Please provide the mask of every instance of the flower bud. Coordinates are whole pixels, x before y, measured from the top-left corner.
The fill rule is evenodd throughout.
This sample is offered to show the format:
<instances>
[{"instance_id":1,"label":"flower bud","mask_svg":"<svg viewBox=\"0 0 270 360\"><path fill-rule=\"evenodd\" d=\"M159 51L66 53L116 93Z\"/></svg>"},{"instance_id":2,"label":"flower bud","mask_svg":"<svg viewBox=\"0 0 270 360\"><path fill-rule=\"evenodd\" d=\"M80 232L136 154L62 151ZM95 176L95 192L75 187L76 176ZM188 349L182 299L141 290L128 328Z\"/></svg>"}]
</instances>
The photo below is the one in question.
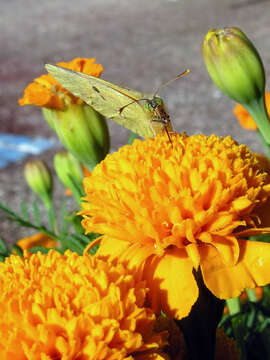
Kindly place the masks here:
<instances>
[{"instance_id":1,"label":"flower bud","mask_svg":"<svg viewBox=\"0 0 270 360\"><path fill-rule=\"evenodd\" d=\"M224 93L237 102L243 105L254 119L258 126L266 141L270 144L270 123L266 112L264 96L265 92L265 73L263 64L259 54L255 47L252 43L241 30L235 27L226 28L211 30L207 33L203 42L202 49L205 62L208 71L212 79L216 84Z\"/></svg>"},{"instance_id":2,"label":"flower bud","mask_svg":"<svg viewBox=\"0 0 270 360\"><path fill-rule=\"evenodd\" d=\"M76 197L78 188L82 191L83 171L80 162L72 154L67 151L63 151L58 153L54 156L54 166L58 177L65 187L71 190ZM80 202L80 195L78 199Z\"/></svg>"},{"instance_id":3,"label":"flower bud","mask_svg":"<svg viewBox=\"0 0 270 360\"><path fill-rule=\"evenodd\" d=\"M107 124L105 118L91 107L86 104L73 104L71 103L66 105L64 110L49 109L43 108L43 114L56 132L60 140L63 144L74 156L91 170L92 170L95 165L105 158L109 150L110 142Z\"/></svg>"},{"instance_id":4,"label":"flower bud","mask_svg":"<svg viewBox=\"0 0 270 360\"><path fill-rule=\"evenodd\" d=\"M220 88L223 92L236 101L240 103L248 103L256 97L260 97L264 93L265 85L265 77L264 68L260 57L256 49L251 42L240 29L233 27L227 28L211 30L206 34L203 44L203 54L207 69L212 79Z\"/></svg>"},{"instance_id":5,"label":"flower bud","mask_svg":"<svg viewBox=\"0 0 270 360\"><path fill-rule=\"evenodd\" d=\"M27 162L24 168L24 173L26 181L32 191L36 193L41 199L47 208L49 208L51 204L52 183L52 177L50 172L47 166L44 161L40 160L36 160Z\"/></svg>"}]
</instances>

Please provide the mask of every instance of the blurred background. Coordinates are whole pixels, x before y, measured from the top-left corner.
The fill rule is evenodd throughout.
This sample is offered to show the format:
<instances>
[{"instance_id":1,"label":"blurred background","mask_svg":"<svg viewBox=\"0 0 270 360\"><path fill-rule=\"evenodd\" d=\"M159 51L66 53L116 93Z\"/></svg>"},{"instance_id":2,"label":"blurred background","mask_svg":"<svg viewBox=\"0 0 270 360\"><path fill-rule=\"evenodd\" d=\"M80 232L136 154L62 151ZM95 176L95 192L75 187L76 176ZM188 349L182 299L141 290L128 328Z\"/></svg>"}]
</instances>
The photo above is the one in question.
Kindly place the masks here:
<instances>
[{"instance_id":1,"label":"blurred background","mask_svg":"<svg viewBox=\"0 0 270 360\"><path fill-rule=\"evenodd\" d=\"M189 134L200 133L210 134L214 133L221 136L231 135L239 142L249 145L253 151L261 152L260 141L254 132L242 129L232 113L234 103L221 93L211 81L205 67L201 53L201 45L203 37L210 28L229 26L236 26L241 28L255 44L261 55L265 65L266 75L269 79L270 57L270 30L269 26L270 4L269 0L134 0L78 0L74 1L56 0L39 1L33 0L1 0L0 5L0 133L27 136L34 140L41 137L53 148L45 152L46 146L42 148L43 152L39 157L48 162L51 167L53 154L61 147L53 133L43 118L40 109L32 106L19 107L17 103L28 83L45 72L44 64L71 60L76 57L94 57L104 66L103 79L147 93L154 93L158 86L188 68L192 72L162 90L159 95L164 98L175 129L180 132L185 131ZM32 201L34 197L24 182L23 173L25 158L4 167L0 170L0 201L8 204L13 210L18 210L22 199ZM0 234L5 240L13 243L28 232L4 220L4 216L0 212ZM109 121L113 151L128 141L128 132L119 126ZM64 188L55 181L55 196L57 201L64 196ZM8 154L13 151L9 147Z\"/></svg>"}]
</instances>

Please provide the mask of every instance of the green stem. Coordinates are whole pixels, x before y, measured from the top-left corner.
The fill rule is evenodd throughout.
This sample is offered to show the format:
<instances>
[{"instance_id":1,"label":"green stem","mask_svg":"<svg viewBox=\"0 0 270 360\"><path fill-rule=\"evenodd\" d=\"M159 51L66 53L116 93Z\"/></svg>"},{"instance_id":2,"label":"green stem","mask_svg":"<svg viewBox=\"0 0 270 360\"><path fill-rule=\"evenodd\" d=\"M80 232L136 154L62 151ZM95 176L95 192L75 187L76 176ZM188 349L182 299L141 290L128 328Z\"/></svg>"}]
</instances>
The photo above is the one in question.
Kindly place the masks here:
<instances>
[{"instance_id":1,"label":"green stem","mask_svg":"<svg viewBox=\"0 0 270 360\"><path fill-rule=\"evenodd\" d=\"M226 300L226 304L228 308L229 312L230 315L234 315L241 312L241 308L240 301L239 297L235 298L228 299Z\"/></svg>"},{"instance_id":2,"label":"green stem","mask_svg":"<svg viewBox=\"0 0 270 360\"><path fill-rule=\"evenodd\" d=\"M246 109L249 113L256 123L263 137L267 144L270 144L270 121L267 112L265 103L265 99L264 95L259 98L254 100L247 104L242 104Z\"/></svg>"},{"instance_id":3,"label":"green stem","mask_svg":"<svg viewBox=\"0 0 270 360\"><path fill-rule=\"evenodd\" d=\"M230 315L234 315L236 316L232 317L231 321L234 337L241 354L241 360L246 360L246 353L245 344L243 339L244 329L245 331L245 326L242 321L242 319L237 316L241 311L240 299L238 296L237 298L233 298L229 299L226 300L226 304L229 310Z\"/></svg>"},{"instance_id":4,"label":"green stem","mask_svg":"<svg viewBox=\"0 0 270 360\"><path fill-rule=\"evenodd\" d=\"M256 289L246 289L246 291L248 298L251 302L257 302L258 300L255 290Z\"/></svg>"},{"instance_id":5,"label":"green stem","mask_svg":"<svg viewBox=\"0 0 270 360\"><path fill-rule=\"evenodd\" d=\"M268 144L267 143L264 138L260 131L257 131L258 134L260 138L265 154L268 159L269 161L270 159L270 145Z\"/></svg>"}]
</instances>

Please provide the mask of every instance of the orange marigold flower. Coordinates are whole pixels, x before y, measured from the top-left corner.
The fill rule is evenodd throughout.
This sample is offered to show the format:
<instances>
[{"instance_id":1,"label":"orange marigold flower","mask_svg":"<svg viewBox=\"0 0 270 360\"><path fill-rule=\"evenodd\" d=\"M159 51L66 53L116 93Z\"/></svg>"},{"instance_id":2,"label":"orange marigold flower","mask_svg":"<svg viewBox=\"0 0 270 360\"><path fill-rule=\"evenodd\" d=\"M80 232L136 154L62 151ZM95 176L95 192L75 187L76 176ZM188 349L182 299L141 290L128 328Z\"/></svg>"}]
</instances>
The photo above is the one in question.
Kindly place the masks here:
<instances>
[{"instance_id":1,"label":"orange marigold flower","mask_svg":"<svg viewBox=\"0 0 270 360\"><path fill-rule=\"evenodd\" d=\"M256 130L258 129L257 125L253 119L249 114L247 110L240 104L237 104L234 108L233 112L240 124L244 129L251 130ZM270 115L270 93L268 92L265 93L265 99L266 107L269 117Z\"/></svg>"},{"instance_id":2,"label":"orange marigold flower","mask_svg":"<svg viewBox=\"0 0 270 360\"><path fill-rule=\"evenodd\" d=\"M222 138L215 136L171 134L171 143L166 134L144 141L136 140L132 146L125 146L96 166L91 175L84 180L85 196L81 214L84 218L82 223L87 232L103 233L99 254L105 256L117 257L128 262L130 267L134 267L136 274L146 279L152 308L158 313L161 308L166 314L179 319L188 315L198 296L198 287L192 272L200 268L205 284L216 297L223 299L237 297L246 288L252 288L270 283L270 244L259 242L249 241L240 237L270 232L270 228L260 228L259 209L270 196L270 181L256 157L245 145L239 145L230 137Z\"/></svg>"},{"instance_id":3,"label":"orange marigold flower","mask_svg":"<svg viewBox=\"0 0 270 360\"><path fill-rule=\"evenodd\" d=\"M0 303L1 312L0 329L0 360L8 360L13 359L22 360L26 359L31 360L43 359L50 360L62 359L69 360L79 359L108 360L128 360L167 359L166 355L162 354L161 349L166 343L167 334L163 332L159 333L154 331L155 317L151 309L143 307L147 290L143 281L136 281L123 265L119 264L114 265L88 255L80 256L67 250L64 256L51 249L47 255L24 253L24 258L13 255L0 264L0 282L1 286Z\"/></svg>"},{"instance_id":4,"label":"orange marigold flower","mask_svg":"<svg viewBox=\"0 0 270 360\"><path fill-rule=\"evenodd\" d=\"M16 244L23 250L28 250L32 248L37 246L41 246L47 248L52 248L57 246L57 242L56 240L51 238L47 235L43 233L37 233L29 237L21 238Z\"/></svg>"},{"instance_id":5,"label":"orange marigold flower","mask_svg":"<svg viewBox=\"0 0 270 360\"><path fill-rule=\"evenodd\" d=\"M65 101L75 103L82 103L81 99L77 98L61 86L61 84L54 79L50 74L45 74L47 75L42 75L27 86L25 90L22 98L18 100L20 106L27 105L34 105L38 106L52 109L63 110L65 106ZM88 58L76 58L69 62L61 62L57 63L57 65L76 71L82 72L92 76L98 77L102 74L103 69L102 65L95 63L96 59L94 58L86 59Z\"/></svg>"}]
</instances>

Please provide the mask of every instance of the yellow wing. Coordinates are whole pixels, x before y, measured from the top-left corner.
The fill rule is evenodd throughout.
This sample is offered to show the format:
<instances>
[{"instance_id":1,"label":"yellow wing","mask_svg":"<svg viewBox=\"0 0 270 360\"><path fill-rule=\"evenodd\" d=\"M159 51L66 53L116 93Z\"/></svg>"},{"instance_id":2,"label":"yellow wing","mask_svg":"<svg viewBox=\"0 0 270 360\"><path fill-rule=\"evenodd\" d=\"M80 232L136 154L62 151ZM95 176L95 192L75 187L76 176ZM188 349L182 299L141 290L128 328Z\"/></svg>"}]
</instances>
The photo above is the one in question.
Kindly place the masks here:
<instances>
[{"instance_id":1,"label":"yellow wing","mask_svg":"<svg viewBox=\"0 0 270 360\"><path fill-rule=\"evenodd\" d=\"M49 64L45 66L48 72L66 89L76 96L83 100L104 116L114 121L143 137L153 137L156 135L156 131L154 131L152 121L153 115L152 111L147 111L138 101L152 96L150 95L146 95L136 91L128 89L89 75L79 72L74 71L57 66ZM125 106L126 106L121 113L119 110Z\"/></svg>"}]
</instances>

